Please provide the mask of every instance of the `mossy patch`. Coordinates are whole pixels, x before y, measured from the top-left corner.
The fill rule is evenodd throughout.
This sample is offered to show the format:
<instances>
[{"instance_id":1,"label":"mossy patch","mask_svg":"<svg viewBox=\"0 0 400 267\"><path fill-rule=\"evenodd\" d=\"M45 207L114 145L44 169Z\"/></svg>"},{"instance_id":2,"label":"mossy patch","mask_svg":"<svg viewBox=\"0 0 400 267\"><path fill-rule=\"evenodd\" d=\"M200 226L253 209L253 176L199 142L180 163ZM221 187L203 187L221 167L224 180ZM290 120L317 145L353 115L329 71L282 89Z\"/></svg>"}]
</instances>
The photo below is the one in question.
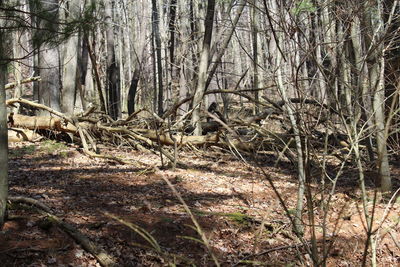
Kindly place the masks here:
<instances>
[{"instance_id":1,"label":"mossy patch","mask_svg":"<svg viewBox=\"0 0 400 267\"><path fill-rule=\"evenodd\" d=\"M197 215L202 216L206 216L208 215L225 217L236 223L240 224L241 225L246 225L251 224L257 221L256 219L248 215L238 212L229 213L217 212L209 212L197 210L192 211Z\"/></svg>"},{"instance_id":2,"label":"mossy patch","mask_svg":"<svg viewBox=\"0 0 400 267\"><path fill-rule=\"evenodd\" d=\"M19 158L24 156L25 155L31 155L35 153L36 151L36 146L34 145L29 145L27 146L15 148L10 149L9 152L10 158Z\"/></svg>"},{"instance_id":3,"label":"mossy patch","mask_svg":"<svg viewBox=\"0 0 400 267\"><path fill-rule=\"evenodd\" d=\"M63 156L62 154L62 150L66 150L68 148L65 144L51 140L47 140L43 142L42 141L40 148L40 150L47 153L52 154L59 152L61 152L60 155ZM65 151L65 156L67 156L67 154Z\"/></svg>"}]
</instances>

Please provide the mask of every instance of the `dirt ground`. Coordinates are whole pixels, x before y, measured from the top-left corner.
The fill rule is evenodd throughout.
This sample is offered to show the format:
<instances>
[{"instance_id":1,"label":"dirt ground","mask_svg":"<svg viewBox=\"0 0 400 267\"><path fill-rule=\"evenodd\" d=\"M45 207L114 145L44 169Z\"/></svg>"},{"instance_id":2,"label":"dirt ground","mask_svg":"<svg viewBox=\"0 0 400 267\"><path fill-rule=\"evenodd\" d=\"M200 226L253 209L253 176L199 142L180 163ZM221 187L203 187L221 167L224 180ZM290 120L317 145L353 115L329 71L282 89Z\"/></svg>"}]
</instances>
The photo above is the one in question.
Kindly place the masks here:
<instances>
[{"instance_id":1,"label":"dirt ground","mask_svg":"<svg viewBox=\"0 0 400 267\"><path fill-rule=\"evenodd\" d=\"M40 201L50 207L53 213L78 229L88 238L102 248L117 261L119 266L214 266L211 252L222 266L310 266L312 261L307 249L292 233L290 222L268 180L251 159L247 159L247 164L220 150L211 148L206 151L182 151L179 158L188 165L188 169L161 169L158 155L146 154L122 148L102 150L108 153L122 156L142 164L137 166L122 165L99 159L90 159L81 153L78 148L45 141L37 144L23 143L12 144L10 150L10 195L29 197ZM33 210L25 209L16 209L9 212L10 218L0 233L0 266L100 266L96 259L59 227L46 224L43 216ZM320 183L312 185L318 251L329 250L327 266L359 266L362 260L366 236L360 195L354 170L350 166L339 180L326 219L326 239L323 243L321 225L324 219L321 204L322 192ZM400 266L400 203L389 205L386 199L375 206L375 224L376 256L379 266ZM274 167L276 157L272 154L262 156L261 167L274 183L291 214L295 207L297 187L295 166L285 161ZM208 240L212 252L207 250L184 207L164 179L169 180L191 210ZM393 166L394 187L399 188L400 168ZM106 214L111 214L126 222L136 224L136 232ZM373 192L370 186L369 210L373 205ZM367 185L372 185L373 174L367 174ZM311 233L306 232L304 238L307 246ZM149 166L158 165L158 169L143 168L143 163ZM325 180L325 192L329 192L330 182ZM308 222L308 209L304 208L304 220ZM337 166L331 165L328 170L334 173ZM371 253L366 259L370 263ZM320 175L315 173L316 180Z\"/></svg>"}]
</instances>

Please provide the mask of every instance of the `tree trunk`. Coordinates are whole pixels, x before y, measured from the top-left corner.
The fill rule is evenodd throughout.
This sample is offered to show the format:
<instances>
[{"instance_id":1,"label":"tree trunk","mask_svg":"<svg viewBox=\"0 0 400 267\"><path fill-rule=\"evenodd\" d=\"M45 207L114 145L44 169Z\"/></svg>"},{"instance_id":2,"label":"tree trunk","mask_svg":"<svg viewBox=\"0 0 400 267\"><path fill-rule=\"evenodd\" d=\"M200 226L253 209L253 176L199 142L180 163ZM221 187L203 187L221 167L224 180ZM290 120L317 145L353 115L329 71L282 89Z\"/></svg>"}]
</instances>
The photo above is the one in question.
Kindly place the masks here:
<instances>
[{"instance_id":1,"label":"tree trunk","mask_svg":"<svg viewBox=\"0 0 400 267\"><path fill-rule=\"evenodd\" d=\"M138 83L139 83L140 75L139 67L138 65L134 72L128 94L128 102L127 107L128 105L128 115L131 115L135 110L135 99L137 91Z\"/></svg>"},{"instance_id":2,"label":"tree trunk","mask_svg":"<svg viewBox=\"0 0 400 267\"><path fill-rule=\"evenodd\" d=\"M51 47L48 45L44 45L39 54L39 69L41 78L41 82L39 84L39 102L48 106L58 111L61 111L60 104L60 95L61 85L59 68L60 68L59 52L57 47Z\"/></svg>"},{"instance_id":3,"label":"tree trunk","mask_svg":"<svg viewBox=\"0 0 400 267\"><path fill-rule=\"evenodd\" d=\"M86 91L87 91L86 82L86 78L88 71L89 56L88 41L86 33L82 32L81 44L79 47L81 51L79 52L81 53L78 68L79 66L79 82L78 82L80 97L83 109L84 110L88 109L87 108Z\"/></svg>"},{"instance_id":4,"label":"tree trunk","mask_svg":"<svg viewBox=\"0 0 400 267\"><path fill-rule=\"evenodd\" d=\"M201 135L202 131L200 121L200 106L204 95L207 77L207 73L209 58L209 54L211 43L213 28L213 22L215 7L215 0L208 0L207 10L205 22L205 32L199 66L197 87L195 93L193 100L193 104L192 123L195 127L194 135Z\"/></svg>"},{"instance_id":5,"label":"tree trunk","mask_svg":"<svg viewBox=\"0 0 400 267\"><path fill-rule=\"evenodd\" d=\"M170 11L169 28L169 32L170 36L168 45L169 51L169 55L171 66L171 77L173 77L173 73L175 60L174 50L175 52L175 42L176 22L175 23L176 18L177 0L171 0L170 3Z\"/></svg>"},{"instance_id":6,"label":"tree trunk","mask_svg":"<svg viewBox=\"0 0 400 267\"><path fill-rule=\"evenodd\" d=\"M49 42L57 37L59 14L59 5L58 0L52 0L46 1L42 0L40 3L40 8L41 16L45 16L47 19L40 19L39 25L41 29L37 33L36 38L39 42L38 68L41 76L41 83L39 83L39 102L48 106L55 110L60 111L61 82L60 73L60 61L59 48ZM48 112L42 112L45 114Z\"/></svg>"},{"instance_id":7,"label":"tree trunk","mask_svg":"<svg viewBox=\"0 0 400 267\"><path fill-rule=\"evenodd\" d=\"M6 46L5 41L6 35L4 31L0 29L0 91L0 230L2 229L4 222L5 215L6 211L6 203L8 195L8 144L7 121L7 114L5 102L6 98L5 90L5 86L7 79L7 64L6 53L4 53ZM4 21L0 18L0 27L3 26ZM0 1L0 7L2 4Z\"/></svg>"},{"instance_id":8,"label":"tree trunk","mask_svg":"<svg viewBox=\"0 0 400 267\"><path fill-rule=\"evenodd\" d=\"M78 44L79 38L78 33L74 33L66 42L64 46L62 58L62 63L63 69L62 76L63 74L62 81L63 88L62 93L62 111L71 116L74 112L77 83L78 56ZM67 6L68 10L66 10L66 21L71 21L75 20L79 17L79 13L80 9L79 6L80 0L70 0Z\"/></svg>"},{"instance_id":9,"label":"tree trunk","mask_svg":"<svg viewBox=\"0 0 400 267\"><path fill-rule=\"evenodd\" d=\"M112 10L114 1L112 0L105 0L105 16L106 28L107 50L107 55L106 84L108 99L107 104L108 110L108 114L115 120L121 116L121 104L120 100L121 96L119 80L119 66L117 63L115 52L114 37L113 14Z\"/></svg>"},{"instance_id":10,"label":"tree trunk","mask_svg":"<svg viewBox=\"0 0 400 267\"><path fill-rule=\"evenodd\" d=\"M157 105L158 115L162 116L163 110L163 103L164 99L163 94L163 79L162 81L163 74L162 70L161 41L159 26L160 21L157 6L157 2L156 0L152 0L152 28L155 44L156 55L157 73L158 88Z\"/></svg>"},{"instance_id":11,"label":"tree trunk","mask_svg":"<svg viewBox=\"0 0 400 267\"><path fill-rule=\"evenodd\" d=\"M384 55L385 51L381 41L384 36L384 26L382 14L382 4L378 1L373 1L369 10L370 20L370 30L372 38L371 46L375 47L372 53L372 66L370 72L370 84L373 95L373 112L375 121L377 150L377 166L379 173L379 181L378 181L380 188L383 193L390 193L392 189L389 160L387 145L387 131L385 131L386 120L385 115L385 105L386 101L385 92L385 60Z\"/></svg>"},{"instance_id":12,"label":"tree trunk","mask_svg":"<svg viewBox=\"0 0 400 267\"><path fill-rule=\"evenodd\" d=\"M259 102L259 92L257 89L261 87L260 84L259 63L260 65L259 58L259 39L258 34L259 28L258 26L259 20L257 2L257 0L253 0L252 5L253 5L251 11L251 25L252 41L253 59L252 57L253 73L253 88L257 90L254 91L254 97L255 101ZM253 113L254 115L259 113L259 105L256 103L254 106Z\"/></svg>"},{"instance_id":13,"label":"tree trunk","mask_svg":"<svg viewBox=\"0 0 400 267\"><path fill-rule=\"evenodd\" d=\"M238 3L239 7L233 20L232 21L232 25L228 32L225 36L225 38L222 42L220 49L220 50L213 60L214 63L211 68L208 74L208 77L206 83L205 89L206 91L216 71L229 44L233 34L235 32L236 26L242 14L243 10L246 5L246 0L242 0ZM211 57L214 55L210 55Z\"/></svg>"}]
</instances>

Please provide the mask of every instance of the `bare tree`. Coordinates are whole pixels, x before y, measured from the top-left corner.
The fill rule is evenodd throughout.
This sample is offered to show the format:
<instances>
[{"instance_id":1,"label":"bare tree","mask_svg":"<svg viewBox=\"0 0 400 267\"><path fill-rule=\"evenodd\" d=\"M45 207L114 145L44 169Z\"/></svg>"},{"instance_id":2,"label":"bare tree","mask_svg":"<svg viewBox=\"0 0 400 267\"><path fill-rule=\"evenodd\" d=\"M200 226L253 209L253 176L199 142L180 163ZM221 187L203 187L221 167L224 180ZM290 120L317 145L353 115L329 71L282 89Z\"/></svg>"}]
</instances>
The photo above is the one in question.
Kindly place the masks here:
<instances>
[{"instance_id":1,"label":"bare tree","mask_svg":"<svg viewBox=\"0 0 400 267\"><path fill-rule=\"evenodd\" d=\"M38 46L38 70L42 80L38 87L39 102L44 104L60 112L61 81L60 72L60 59L59 48L54 41L58 36L57 32L59 31L59 5L58 0L51 0L49 1L39 1L33 4L36 17L37 23L40 28L34 37Z\"/></svg>"},{"instance_id":2,"label":"bare tree","mask_svg":"<svg viewBox=\"0 0 400 267\"><path fill-rule=\"evenodd\" d=\"M8 140L7 117L7 112L6 108L5 103L6 98L5 87L7 80L7 65L8 61L7 56L7 34L3 28L6 26L6 22L4 18L0 18L0 229L2 229L4 223L8 193ZM0 1L0 8L4 8L4 3Z\"/></svg>"},{"instance_id":3,"label":"bare tree","mask_svg":"<svg viewBox=\"0 0 400 267\"><path fill-rule=\"evenodd\" d=\"M158 84L157 82L158 87L157 104L158 115L162 115L163 111L164 92L163 85L163 72L162 63L161 48L162 50L161 43L161 39L159 26L160 22L160 17L158 11L157 5L157 1L156 0L152 0L152 29L154 38L156 54L157 74L157 78Z\"/></svg>"},{"instance_id":4,"label":"bare tree","mask_svg":"<svg viewBox=\"0 0 400 267\"><path fill-rule=\"evenodd\" d=\"M121 92L119 80L119 65L117 61L115 50L115 45L114 41L115 37L114 35L113 12L113 8L114 0L105 0L105 15L106 31L107 51L106 84L108 100L107 102L108 114L114 119L118 119L121 115Z\"/></svg>"},{"instance_id":5,"label":"bare tree","mask_svg":"<svg viewBox=\"0 0 400 267\"><path fill-rule=\"evenodd\" d=\"M6 209L6 202L8 194L8 147L7 124L7 114L5 105L5 101L6 97L5 94L5 90L7 67L6 63L3 58L3 56L0 52L0 230L2 227L4 222L4 218ZM4 34L2 30L0 30L0 50L3 51L3 46Z\"/></svg>"},{"instance_id":6,"label":"bare tree","mask_svg":"<svg viewBox=\"0 0 400 267\"><path fill-rule=\"evenodd\" d=\"M206 17L205 22L205 32L203 42L203 46L200 59L197 85L193 100L192 124L195 125L194 135L202 135L202 129L200 121L200 106L203 99L204 94L206 85L207 77L207 72L209 64L209 56L212 36L213 30L213 26L215 6L215 0L208 0Z\"/></svg>"},{"instance_id":7,"label":"bare tree","mask_svg":"<svg viewBox=\"0 0 400 267\"><path fill-rule=\"evenodd\" d=\"M79 45L78 47L79 37L77 32L71 35L65 43L63 48L62 61L63 70L62 75L62 83L63 87L62 94L62 103L61 107L63 112L67 114L73 114L75 105L76 92L77 86L78 62L78 57ZM64 20L67 22L76 20L79 18L80 8L80 1L76 0L71 0L66 2L65 12L65 16Z\"/></svg>"}]
</instances>

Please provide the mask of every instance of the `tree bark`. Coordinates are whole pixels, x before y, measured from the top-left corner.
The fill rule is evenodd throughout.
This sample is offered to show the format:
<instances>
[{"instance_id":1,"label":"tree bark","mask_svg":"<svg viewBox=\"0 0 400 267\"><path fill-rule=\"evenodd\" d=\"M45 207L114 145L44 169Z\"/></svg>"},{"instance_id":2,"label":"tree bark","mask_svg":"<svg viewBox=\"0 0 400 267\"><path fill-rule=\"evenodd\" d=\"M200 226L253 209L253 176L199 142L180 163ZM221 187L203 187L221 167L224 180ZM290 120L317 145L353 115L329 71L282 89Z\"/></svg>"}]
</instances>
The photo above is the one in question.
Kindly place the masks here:
<instances>
[{"instance_id":1,"label":"tree bark","mask_svg":"<svg viewBox=\"0 0 400 267\"><path fill-rule=\"evenodd\" d=\"M42 81L39 84L39 102L48 106L60 112L61 81L60 72L60 61L59 48L50 42L51 40L57 37L59 17L59 5L58 0L40 0L40 15L46 17L45 19L41 19L39 24L41 28L38 32L36 38L45 38L38 41L40 42L38 59L38 67Z\"/></svg>"},{"instance_id":2,"label":"tree bark","mask_svg":"<svg viewBox=\"0 0 400 267\"><path fill-rule=\"evenodd\" d=\"M121 116L121 101L120 103L121 96L119 80L119 66L117 63L115 52L114 33L113 18L113 14L112 10L114 1L112 0L105 0L105 16L106 28L107 50L107 54L106 85L108 96L107 107L108 105L108 114L115 120Z\"/></svg>"},{"instance_id":3,"label":"tree bark","mask_svg":"<svg viewBox=\"0 0 400 267\"><path fill-rule=\"evenodd\" d=\"M128 115L130 115L135 112L135 98L137 93L137 89L139 82L140 77L140 73L139 66L137 66L132 77L131 83L128 94L128 105L127 103L128 109Z\"/></svg>"},{"instance_id":4,"label":"tree bark","mask_svg":"<svg viewBox=\"0 0 400 267\"><path fill-rule=\"evenodd\" d=\"M215 0L208 0L207 10L205 22L205 33L203 42L203 46L200 59L198 75L198 80L196 89L193 100L193 104L192 123L195 127L194 135L201 135L202 131L200 121L200 106L203 99L204 94L206 85L207 77L207 72L209 61L209 55L210 49L213 30L213 26L215 6Z\"/></svg>"},{"instance_id":5,"label":"tree bark","mask_svg":"<svg viewBox=\"0 0 400 267\"><path fill-rule=\"evenodd\" d=\"M171 66L171 73L173 73L175 60L175 52L174 54L175 48L175 42L176 22L175 23L176 18L177 0L171 0L169 10L170 8L170 14L169 23L168 28L169 26L169 32L170 36L168 46L169 50L169 54ZM171 75L173 78L172 74Z\"/></svg>"},{"instance_id":6,"label":"tree bark","mask_svg":"<svg viewBox=\"0 0 400 267\"><path fill-rule=\"evenodd\" d=\"M157 6L157 2L156 0L152 0L152 28L155 44L156 55L157 73L158 88L157 105L158 115L162 117L163 109L163 104L164 98L163 93L164 95L163 83L162 76L163 78L161 48L162 50L161 43L161 39L159 26L160 22L158 10Z\"/></svg>"},{"instance_id":7,"label":"tree bark","mask_svg":"<svg viewBox=\"0 0 400 267\"><path fill-rule=\"evenodd\" d=\"M253 56L252 60L253 70L253 88L255 88L254 93L254 99L259 102L259 93L258 88L261 88L260 81L259 66L260 62L259 57L259 49L260 51L259 42L259 38L258 34L259 28L258 24L259 22L258 9L257 4L257 0L253 0L252 4L253 4L252 8L251 9L251 22L252 42ZM254 115L259 113L259 105L256 103L254 106L253 113Z\"/></svg>"},{"instance_id":8,"label":"tree bark","mask_svg":"<svg viewBox=\"0 0 400 267\"><path fill-rule=\"evenodd\" d=\"M387 147L387 135L385 129L386 122L385 109L386 98L385 95L385 60L384 55L385 51L381 41L384 36L384 25L382 11L383 7L381 1L376 0L371 2L371 7L369 8L370 30L372 38L371 47L374 47L372 53L372 66L370 72L370 84L373 95L373 112L375 121L377 150L377 166L379 173L379 185L378 185L383 193L390 193L392 190L392 184L391 180L389 159Z\"/></svg>"},{"instance_id":9,"label":"tree bark","mask_svg":"<svg viewBox=\"0 0 400 267\"><path fill-rule=\"evenodd\" d=\"M62 81L63 88L62 93L62 111L71 116L74 112L76 94L77 84L78 57L78 45L79 37L78 33L74 33L66 42L64 46L62 58L62 63L63 69L62 76L63 74ZM80 0L69 0L67 6L68 10L66 10L66 21L72 21L78 19L80 10L79 6Z\"/></svg>"},{"instance_id":10,"label":"tree bark","mask_svg":"<svg viewBox=\"0 0 400 267\"><path fill-rule=\"evenodd\" d=\"M7 115L5 102L6 98L5 90L5 86L7 79L7 64L6 53L4 53L6 46L5 42L6 34L1 28L0 30L0 230L2 229L4 222L6 210L6 202L8 195L8 146L7 123ZM0 19L0 27L3 26L3 19ZM2 4L3 5L0 1L0 8Z\"/></svg>"}]
</instances>

